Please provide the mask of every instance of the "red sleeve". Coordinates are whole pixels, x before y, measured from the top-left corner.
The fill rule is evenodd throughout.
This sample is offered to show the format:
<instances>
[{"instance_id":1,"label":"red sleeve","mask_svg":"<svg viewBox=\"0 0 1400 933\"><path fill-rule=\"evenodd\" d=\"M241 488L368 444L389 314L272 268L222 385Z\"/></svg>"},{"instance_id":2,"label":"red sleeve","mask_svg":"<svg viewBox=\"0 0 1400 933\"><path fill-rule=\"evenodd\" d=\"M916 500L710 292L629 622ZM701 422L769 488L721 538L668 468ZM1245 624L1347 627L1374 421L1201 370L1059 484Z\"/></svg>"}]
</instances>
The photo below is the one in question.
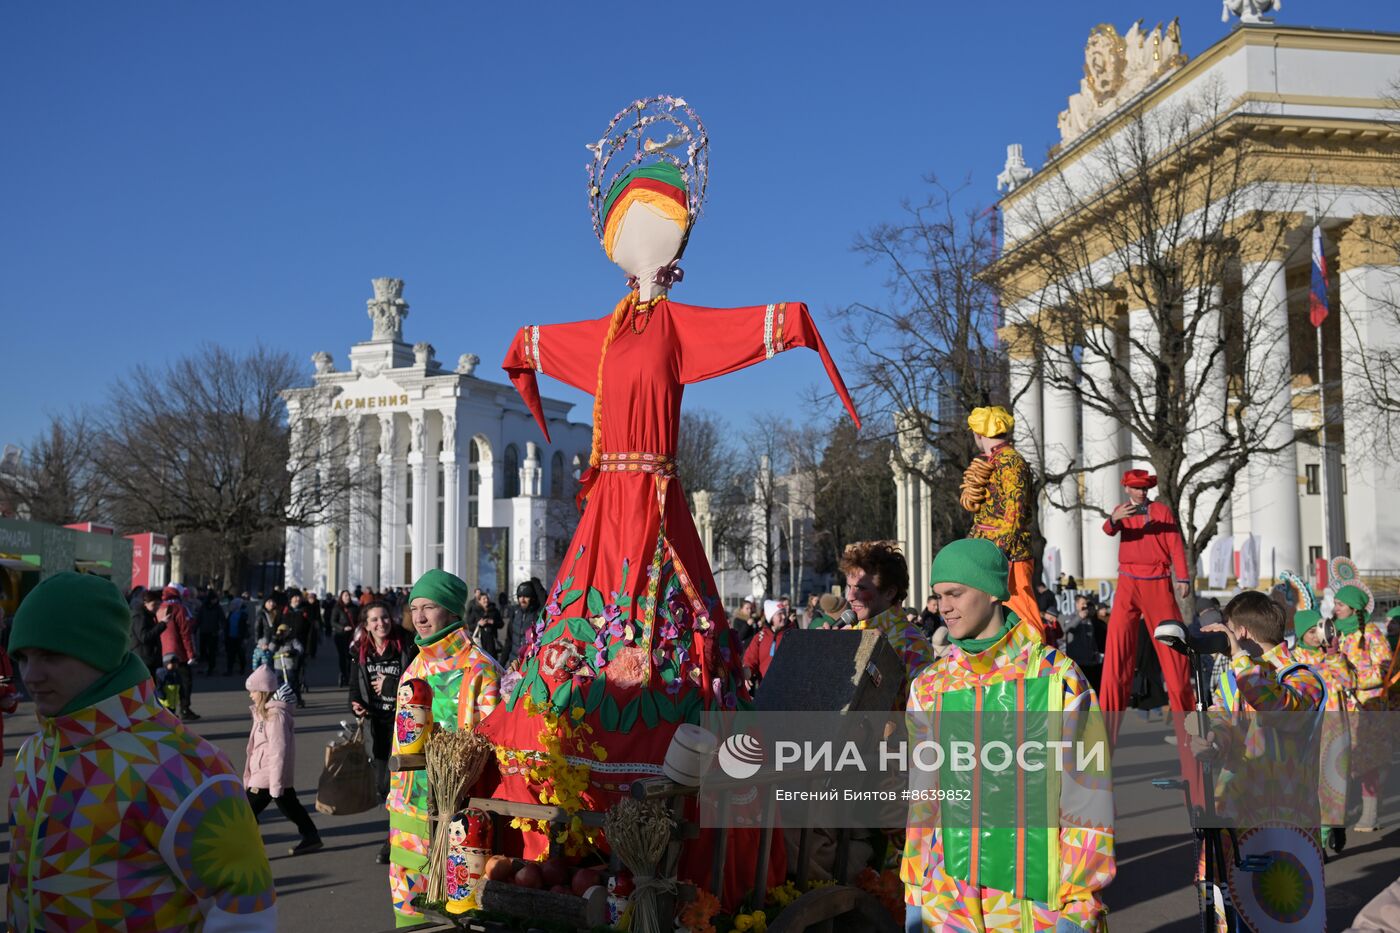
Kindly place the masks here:
<instances>
[{"instance_id":1,"label":"red sleeve","mask_svg":"<svg viewBox=\"0 0 1400 933\"><path fill-rule=\"evenodd\" d=\"M680 344L680 382L689 384L724 375L771 358L778 353L796 347L812 349L819 353L833 388L859 428L860 420L843 380L804 303L790 302L726 309L701 308L672 302L670 310Z\"/></svg>"},{"instance_id":2,"label":"red sleeve","mask_svg":"<svg viewBox=\"0 0 1400 933\"><path fill-rule=\"evenodd\" d=\"M1172 510L1161 502L1156 503L1162 513L1160 520L1164 527L1159 533L1164 535L1167 549L1170 555L1175 581L1180 582L1188 582L1194 577L1188 571L1184 547L1184 540Z\"/></svg>"},{"instance_id":3,"label":"red sleeve","mask_svg":"<svg viewBox=\"0 0 1400 933\"><path fill-rule=\"evenodd\" d=\"M181 606L177 611L178 632L189 660L197 658L193 638L193 625L188 615Z\"/></svg>"},{"instance_id":4,"label":"red sleeve","mask_svg":"<svg viewBox=\"0 0 1400 933\"><path fill-rule=\"evenodd\" d=\"M1110 517L1105 520L1103 527L1104 533L1110 536L1118 536L1121 527Z\"/></svg>"},{"instance_id":5,"label":"red sleeve","mask_svg":"<svg viewBox=\"0 0 1400 933\"><path fill-rule=\"evenodd\" d=\"M759 654L758 653L761 636L761 632L757 632L750 640L745 649L742 666L743 667L755 672L758 667Z\"/></svg>"},{"instance_id":6,"label":"red sleeve","mask_svg":"<svg viewBox=\"0 0 1400 933\"><path fill-rule=\"evenodd\" d=\"M597 372L600 350L611 320L610 315L601 319L561 324L524 326L518 331L503 361L502 366L538 423L547 442L550 437L540 402L536 373L543 373L590 394L596 389Z\"/></svg>"}]
</instances>

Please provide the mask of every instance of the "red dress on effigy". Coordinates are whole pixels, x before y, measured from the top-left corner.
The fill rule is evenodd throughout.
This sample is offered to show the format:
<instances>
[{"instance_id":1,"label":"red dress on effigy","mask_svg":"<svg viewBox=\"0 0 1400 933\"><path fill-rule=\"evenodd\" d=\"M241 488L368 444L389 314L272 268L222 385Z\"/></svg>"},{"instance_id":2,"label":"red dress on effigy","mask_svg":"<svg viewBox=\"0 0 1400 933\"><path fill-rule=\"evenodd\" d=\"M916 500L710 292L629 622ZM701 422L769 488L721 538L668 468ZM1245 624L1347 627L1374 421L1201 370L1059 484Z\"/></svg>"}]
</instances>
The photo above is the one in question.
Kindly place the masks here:
<instances>
[{"instance_id":1,"label":"red dress on effigy","mask_svg":"<svg viewBox=\"0 0 1400 933\"><path fill-rule=\"evenodd\" d=\"M817 350L846 409L857 418L845 386L804 304L786 303L727 309L700 308L661 299L648 311L633 312L607 349L603 365L599 467L584 478L584 512L542 613L519 659L519 680L509 674L502 684L502 703L478 728L500 748L540 753L540 719L526 713L524 698L559 711L582 708L592 736L567 752L572 761L586 761L591 770L583 802L601 810L628 793L632 781L660 774L666 750L679 723L698 720L701 709L734 708L740 701L740 649L718 600L712 574L674 469L683 386L739 370L797 346ZM547 436L535 377L541 372L591 394L598 388L599 358L612 318L522 328L502 363ZM753 884L754 848L735 845L726 868L725 894L740 895ZM502 797L537 803L541 785L529 779L526 766L502 763ZM704 884L709 854L704 845L690 845L681 876ZM543 836L526 833L527 858L544 847ZM774 852L775 885L782 881L781 835ZM605 751L600 757L590 749L594 741Z\"/></svg>"}]
</instances>

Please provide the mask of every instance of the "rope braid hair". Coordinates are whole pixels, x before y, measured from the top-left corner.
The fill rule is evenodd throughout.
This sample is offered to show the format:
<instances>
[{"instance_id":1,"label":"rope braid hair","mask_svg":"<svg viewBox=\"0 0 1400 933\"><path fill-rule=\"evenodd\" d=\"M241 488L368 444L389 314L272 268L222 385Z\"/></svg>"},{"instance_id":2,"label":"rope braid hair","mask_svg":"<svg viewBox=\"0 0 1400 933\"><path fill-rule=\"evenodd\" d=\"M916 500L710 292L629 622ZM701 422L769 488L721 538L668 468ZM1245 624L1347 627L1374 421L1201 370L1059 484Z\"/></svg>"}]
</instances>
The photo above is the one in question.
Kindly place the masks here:
<instances>
[{"instance_id":1,"label":"rope braid hair","mask_svg":"<svg viewBox=\"0 0 1400 933\"><path fill-rule=\"evenodd\" d=\"M605 339L600 352L592 415L593 421L591 449L589 463L591 468L595 469L600 465L601 452L601 428L603 408L602 397L604 364L608 348L626 324L636 304L637 292L629 292L615 307Z\"/></svg>"}]
</instances>

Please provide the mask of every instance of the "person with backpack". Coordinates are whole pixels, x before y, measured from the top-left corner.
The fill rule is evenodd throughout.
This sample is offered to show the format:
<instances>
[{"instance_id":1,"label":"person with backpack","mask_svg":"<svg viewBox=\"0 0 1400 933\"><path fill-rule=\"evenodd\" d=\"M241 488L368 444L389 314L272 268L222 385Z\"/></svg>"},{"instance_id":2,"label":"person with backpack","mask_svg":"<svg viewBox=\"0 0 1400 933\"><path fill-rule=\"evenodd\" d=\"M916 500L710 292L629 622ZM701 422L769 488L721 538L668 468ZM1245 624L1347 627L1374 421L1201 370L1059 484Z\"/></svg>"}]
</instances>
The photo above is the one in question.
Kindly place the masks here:
<instances>
[{"instance_id":1,"label":"person with backpack","mask_svg":"<svg viewBox=\"0 0 1400 933\"><path fill-rule=\"evenodd\" d=\"M156 618L165 625L161 635L162 662L178 681L180 689L180 716L185 721L196 721L202 718L191 709L193 678L192 666L196 663L194 636L194 627L182 601L180 590L175 585L168 585L162 592L162 598Z\"/></svg>"},{"instance_id":2,"label":"person with backpack","mask_svg":"<svg viewBox=\"0 0 1400 933\"><path fill-rule=\"evenodd\" d=\"M376 775L376 785L381 798L387 797L389 789L389 760L391 756L398 687L404 672L418 651L412 637L394 620L387 604L381 601L373 601L362 610L363 625L350 652L353 669L349 687L349 706L368 733L366 742ZM387 838L376 858L380 864L388 864L390 853Z\"/></svg>"}]
</instances>

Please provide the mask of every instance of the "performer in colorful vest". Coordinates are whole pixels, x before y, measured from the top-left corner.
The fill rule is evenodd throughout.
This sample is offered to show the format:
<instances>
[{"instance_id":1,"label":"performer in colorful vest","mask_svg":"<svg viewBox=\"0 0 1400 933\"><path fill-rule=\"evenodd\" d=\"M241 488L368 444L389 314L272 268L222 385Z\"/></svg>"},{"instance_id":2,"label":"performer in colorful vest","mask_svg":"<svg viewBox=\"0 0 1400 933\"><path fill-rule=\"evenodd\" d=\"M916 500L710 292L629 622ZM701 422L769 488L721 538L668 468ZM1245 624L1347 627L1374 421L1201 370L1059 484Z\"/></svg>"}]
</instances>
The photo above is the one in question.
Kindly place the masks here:
<instances>
[{"instance_id":1,"label":"performer in colorful vest","mask_svg":"<svg viewBox=\"0 0 1400 933\"><path fill-rule=\"evenodd\" d=\"M1372 598L1361 587L1351 584L1342 587L1334 596L1334 615L1339 634L1338 646L1356 671L1357 685L1351 708L1354 724L1351 772L1361 783L1362 811L1354 830L1360 832L1376 832L1380 827L1379 808L1386 767L1391 757L1391 731L1383 713L1389 709L1385 685L1393 654L1381 627L1370 621L1368 607Z\"/></svg>"},{"instance_id":2,"label":"performer in colorful vest","mask_svg":"<svg viewBox=\"0 0 1400 933\"><path fill-rule=\"evenodd\" d=\"M960 501L964 509L973 513L969 538L990 540L1002 550L1008 560L1010 597L1006 604L1023 622L1034 627L1043 641L1043 625L1034 588L1035 569L1031 547L1032 504L1031 473L1026 460L1012 445L1013 416L1001 405L975 408L967 419L980 452L964 473Z\"/></svg>"},{"instance_id":3,"label":"performer in colorful vest","mask_svg":"<svg viewBox=\"0 0 1400 933\"><path fill-rule=\"evenodd\" d=\"M16 614L8 645L35 705L41 731L27 739L18 753L10 798L7 928L14 931L103 930L275 931L276 898L268 859L241 781L222 751L194 734L156 702L149 669L130 649L130 613L112 582L96 576L63 571L43 581L25 597Z\"/></svg>"},{"instance_id":4,"label":"performer in colorful vest","mask_svg":"<svg viewBox=\"0 0 1400 933\"><path fill-rule=\"evenodd\" d=\"M1197 758L1218 763L1214 805L1220 822L1240 832L1268 825L1295 833L1298 840L1292 850L1310 857L1281 864L1280 871L1305 871L1309 878L1291 886L1281 879L1278 887L1283 896L1273 907L1305 915L1320 908L1313 904L1287 904L1288 893L1305 890L1313 898L1323 898L1322 854L1315 825L1317 740L1328 691L1320 674L1296 659L1284 641L1284 610L1267 595L1257 591L1245 591L1233 597L1223 610L1225 622L1202 625L1202 632L1220 632L1228 638L1229 665L1219 672L1209 735L1190 739L1190 745ZM1235 863L1237 832L1222 835L1226 867ZM1231 913L1244 905L1231 903L1229 891L1222 887L1218 897ZM1226 930L1224 916L1218 918L1217 930ZM1290 716L1260 716L1279 712Z\"/></svg>"},{"instance_id":5,"label":"performer in colorful vest","mask_svg":"<svg viewBox=\"0 0 1400 933\"><path fill-rule=\"evenodd\" d=\"M969 802L924 800L911 806L902 866L909 931L1104 931L1106 910L1100 895L1115 875L1112 793L1106 743L1094 695L1078 668L1061 652L1044 644L1006 607L1008 567L1004 554L988 540L968 539L951 542L935 556L930 578L953 648L914 678L908 702L916 742L933 735L948 747L950 734L979 734L985 742L993 733L1004 733L1017 759L998 773L985 766L969 778L938 772L938 791L966 790L980 801L976 817ZM1075 748L1056 761L1043 743L1060 740ZM1007 813L1000 818L986 809L988 800L1006 801ZM1079 751L1100 750L1086 759L1097 764L1077 770ZM1038 738L1039 746L1018 739ZM1042 812L1050 818L1023 816Z\"/></svg>"},{"instance_id":6,"label":"performer in colorful vest","mask_svg":"<svg viewBox=\"0 0 1400 933\"><path fill-rule=\"evenodd\" d=\"M675 458L684 386L740 370L797 347L818 352L835 391L856 419L848 392L805 304L789 301L734 308L708 308L678 303L668 293L681 277L677 264L701 205L707 177L708 140L694 111L680 98L658 97L634 102L620 113L595 145L591 197L597 234L608 257L629 276L629 290L611 314L593 320L525 327L517 335L502 364L548 439L537 383L541 372L594 395L592 452L579 497L584 510L539 621L528 633L500 707L481 728L497 747L504 797L533 804L549 793L537 776L547 760L540 710L584 712L574 729L589 739L569 742L566 766L588 772L579 799L586 807L605 808L627 793L633 781L658 774L672 736L682 722L698 720L702 709L735 708L747 695L738 676L743 652L731 632L680 483ZM730 840L724 902L732 906L752 884L757 847ZM681 878L705 884L710 854L703 839L684 848ZM525 832L526 857L535 857L546 845L542 833ZM772 852L773 884L781 883L785 866L780 842Z\"/></svg>"},{"instance_id":7,"label":"performer in colorful vest","mask_svg":"<svg viewBox=\"0 0 1400 933\"><path fill-rule=\"evenodd\" d=\"M476 728L498 703L501 671L496 662L473 642L463 624L468 591L462 579L436 568L420 577L410 592L407 605L420 651L403 672L401 683L416 679L424 681L431 687L433 728L456 731ZM404 771L391 774L389 798L390 887L397 927L426 923L426 918L411 906L413 898L427 890L426 868L429 839L427 775L422 771ZM396 736L393 752L399 753Z\"/></svg>"},{"instance_id":8,"label":"performer in colorful vest","mask_svg":"<svg viewBox=\"0 0 1400 933\"><path fill-rule=\"evenodd\" d=\"M1295 644L1291 654L1297 662L1306 664L1323 679L1327 694L1320 741L1319 809L1322 826L1322 842L1339 855L1346 845L1345 827L1351 741L1347 711L1357 684L1356 672L1347 657L1339 650L1335 637L1325 642L1321 613L1311 609L1300 609L1294 615Z\"/></svg>"},{"instance_id":9,"label":"performer in colorful vest","mask_svg":"<svg viewBox=\"0 0 1400 933\"><path fill-rule=\"evenodd\" d=\"M1119 575L1109 620L1099 698L1114 741L1127 703L1140 638L1145 628L1148 639L1160 622L1182 619L1177 597L1186 598L1191 586L1181 531L1170 508L1162 502L1149 500L1148 491L1157 485L1157 477L1137 468L1124 472L1122 484L1129 501L1116 507L1102 526L1105 534L1119 537ZM1194 710L1195 701L1186 656L1153 639L1152 643L1161 667L1172 711Z\"/></svg>"}]
</instances>

